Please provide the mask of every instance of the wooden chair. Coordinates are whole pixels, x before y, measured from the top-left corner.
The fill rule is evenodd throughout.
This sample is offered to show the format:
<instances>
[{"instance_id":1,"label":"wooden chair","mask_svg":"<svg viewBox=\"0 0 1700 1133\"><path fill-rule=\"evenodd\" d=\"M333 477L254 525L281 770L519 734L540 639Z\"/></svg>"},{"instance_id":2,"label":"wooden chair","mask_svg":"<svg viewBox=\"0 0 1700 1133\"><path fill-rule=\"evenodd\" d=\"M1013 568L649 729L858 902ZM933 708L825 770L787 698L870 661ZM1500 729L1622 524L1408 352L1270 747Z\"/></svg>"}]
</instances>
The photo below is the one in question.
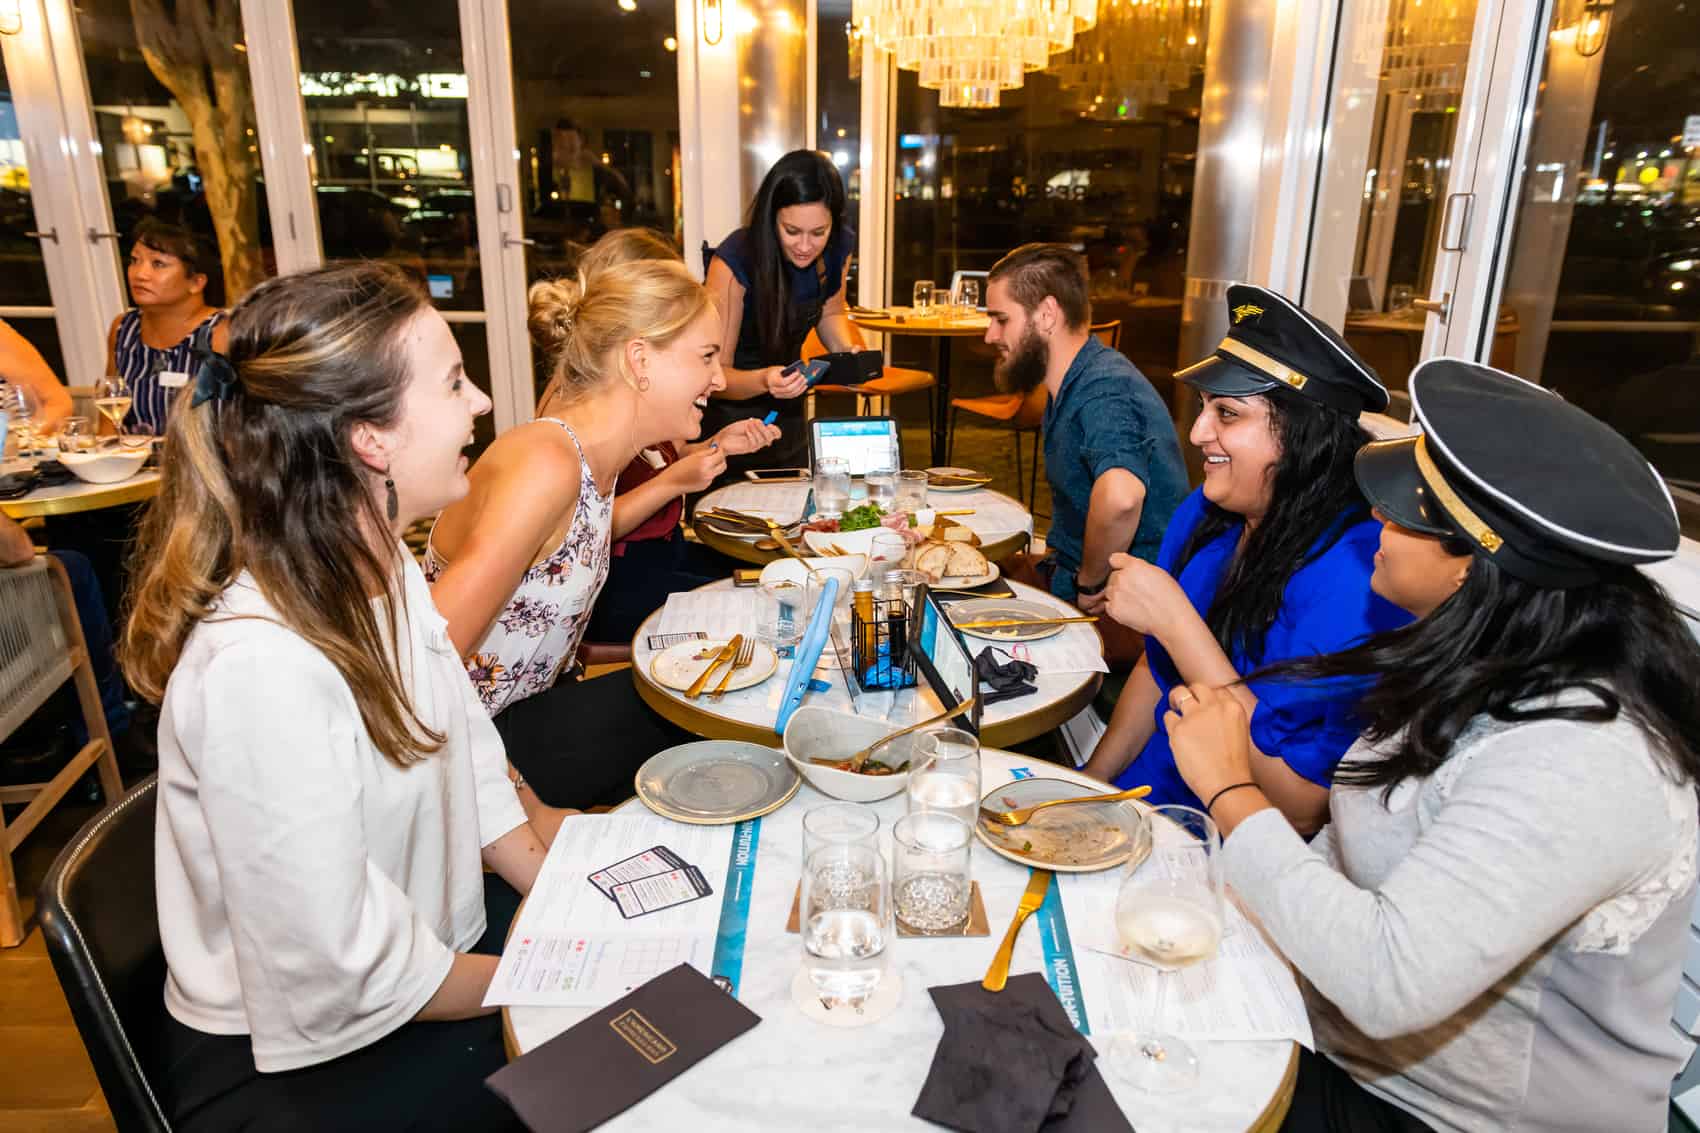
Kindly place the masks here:
<instances>
[{"instance_id":1,"label":"wooden chair","mask_svg":"<svg viewBox=\"0 0 1700 1133\"><path fill-rule=\"evenodd\" d=\"M952 458L957 417L960 410L1010 429L1014 434L1017 489L1021 491L1022 467L1022 437L1030 433L1034 439L1027 489L1022 501L1031 508L1036 498L1036 481L1040 450L1040 433L1048 394L1045 386L1041 384L1026 393L1005 393L969 398L952 398L947 435L947 461ZM1118 319L1090 326L1090 333L1111 349L1119 349L1122 322Z\"/></svg>"},{"instance_id":2,"label":"wooden chair","mask_svg":"<svg viewBox=\"0 0 1700 1133\"><path fill-rule=\"evenodd\" d=\"M925 371L886 365L880 377L855 386L819 383L809 394L808 419L814 419L814 397L818 394L846 394L855 396L855 416L884 416L891 412L891 398L914 393L926 393L928 413L928 430L930 435L935 412L932 393L937 383L934 375ZM811 360L827 352L817 333L812 329L801 351L804 360Z\"/></svg>"},{"instance_id":3,"label":"wooden chair","mask_svg":"<svg viewBox=\"0 0 1700 1133\"><path fill-rule=\"evenodd\" d=\"M114 752L67 576L56 558L39 556L24 566L0 570L0 741L8 737L68 679L73 679L89 740L67 765L48 782L0 787L0 803L27 803L22 813L8 825L0 812L0 948L18 945L25 935L12 863L13 852L92 765L97 768L102 791L109 802L119 799L122 787Z\"/></svg>"}]
</instances>

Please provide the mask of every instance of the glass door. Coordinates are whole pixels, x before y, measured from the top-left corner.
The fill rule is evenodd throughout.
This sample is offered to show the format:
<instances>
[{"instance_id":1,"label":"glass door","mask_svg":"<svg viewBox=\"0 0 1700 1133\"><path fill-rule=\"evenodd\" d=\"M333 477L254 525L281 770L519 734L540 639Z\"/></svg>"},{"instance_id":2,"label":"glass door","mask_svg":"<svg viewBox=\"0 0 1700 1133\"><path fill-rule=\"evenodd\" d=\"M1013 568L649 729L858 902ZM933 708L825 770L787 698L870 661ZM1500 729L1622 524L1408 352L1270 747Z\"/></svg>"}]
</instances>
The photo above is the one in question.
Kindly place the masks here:
<instances>
[{"instance_id":1,"label":"glass door","mask_svg":"<svg viewBox=\"0 0 1700 1133\"><path fill-rule=\"evenodd\" d=\"M0 317L31 342L62 380L66 374L43 248L44 244L56 242L59 235L38 228L35 187L4 62L0 60L0 255L4 256L5 270L0 272Z\"/></svg>"}]
</instances>

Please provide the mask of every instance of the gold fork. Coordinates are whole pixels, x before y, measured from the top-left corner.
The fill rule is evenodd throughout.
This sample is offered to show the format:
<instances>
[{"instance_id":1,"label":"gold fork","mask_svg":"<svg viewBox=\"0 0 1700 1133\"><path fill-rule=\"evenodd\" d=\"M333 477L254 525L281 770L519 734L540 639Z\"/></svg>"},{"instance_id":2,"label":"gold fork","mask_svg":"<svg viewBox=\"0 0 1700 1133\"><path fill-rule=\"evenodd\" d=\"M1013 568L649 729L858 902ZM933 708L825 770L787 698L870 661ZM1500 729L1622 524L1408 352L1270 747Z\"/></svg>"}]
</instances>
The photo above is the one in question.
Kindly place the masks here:
<instances>
[{"instance_id":1,"label":"gold fork","mask_svg":"<svg viewBox=\"0 0 1700 1133\"><path fill-rule=\"evenodd\" d=\"M1141 786L1116 793L1093 795L1046 801L1031 806L1004 811L996 811L982 806L979 810L979 817L989 825L1014 826L1025 825L1038 811L1050 807L1084 802L1113 803L1146 797L1151 791L1151 786Z\"/></svg>"},{"instance_id":2,"label":"gold fork","mask_svg":"<svg viewBox=\"0 0 1700 1133\"><path fill-rule=\"evenodd\" d=\"M749 667L752 662L755 642L753 637L741 640L732 665L726 672L710 695L710 700L719 700L727 690L729 684L735 673L742 669Z\"/></svg>"}]
</instances>

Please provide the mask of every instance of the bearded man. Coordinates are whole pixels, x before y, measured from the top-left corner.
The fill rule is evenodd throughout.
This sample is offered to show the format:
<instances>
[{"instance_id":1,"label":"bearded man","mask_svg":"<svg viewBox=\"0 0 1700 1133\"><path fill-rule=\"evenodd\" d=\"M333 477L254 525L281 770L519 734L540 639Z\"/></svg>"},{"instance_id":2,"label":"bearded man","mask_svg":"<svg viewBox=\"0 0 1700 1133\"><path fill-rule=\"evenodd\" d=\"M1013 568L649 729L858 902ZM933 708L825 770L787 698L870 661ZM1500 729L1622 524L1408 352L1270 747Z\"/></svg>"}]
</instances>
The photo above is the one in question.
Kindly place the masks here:
<instances>
[{"instance_id":1,"label":"bearded man","mask_svg":"<svg viewBox=\"0 0 1700 1133\"><path fill-rule=\"evenodd\" d=\"M1000 391L1025 393L1043 382L1048 392L1043 428L1046 476L1052 491L1053 517L1044 558L1020 557L1006 568L1013 577L1045 587L1089 613L1102 613L1111 554L1125 552L1154 562L1171 515L1189 489L1175 428L1162 399L1131 361L1090 334L1091 314L1085 258L1064 243L1029 243L1010 252L992 268L988 278L986 343L998 352L995 379ZM1100 623L1112 669L1128 667L1138 658L1140 639L1114 640L1113 624Z\"/></svg>"}]
</instances>

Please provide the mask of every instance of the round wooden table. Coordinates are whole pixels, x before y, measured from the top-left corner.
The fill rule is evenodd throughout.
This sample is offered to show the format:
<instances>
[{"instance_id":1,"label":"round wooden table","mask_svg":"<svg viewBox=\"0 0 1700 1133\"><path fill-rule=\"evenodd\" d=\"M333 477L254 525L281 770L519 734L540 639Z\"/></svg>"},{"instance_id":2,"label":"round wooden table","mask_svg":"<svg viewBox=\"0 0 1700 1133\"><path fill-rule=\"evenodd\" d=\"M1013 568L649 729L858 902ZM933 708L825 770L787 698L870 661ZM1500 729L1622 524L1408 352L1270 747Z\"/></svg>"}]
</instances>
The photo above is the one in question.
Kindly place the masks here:
<instances>
[{"instance_id":1,"label":"round wooden table","mask_svg":"<svg viewBox=\"0 0 1700 1133\"><path fill-rule=\"evenodd\" d=\"M784 930L800 871L800 831L803 814L829 800L804 783L795 799L760 821L736 994L763 1022L606 1125L609 1130L837 1131L937 1128L910 1115L943 1029L926 988L978 980L985 972L1021 897L1030 871L975 844L970 865L985 906L991 935L977 938L895 938L891 968L902 980L901 1000L892 1016L864 1028L836 1029L812 1022L793 1006L789 988L802 956L801 938ZM1298 1059L1296 1043L1281 1041L1192 1042L1201 1055L1201 1081L1179 1095L1150 1095L1131 1089L1106 1068L1105 1079L1127 1117L1141 1132L1274 1133L1292 1102ZM511 1058L530 1051L594 1012L592 1008L504 1007L503 1031ZM1063 778L1100 791L1107 786L1069 769L986 747L982 753L982 788L987 791L1019 777ZM1011 974L1049 971L1044 911L1017 936ZM871 805L881 818L881 842L889 847L891 826L906 810L902 793ZM1089 930L1069 916L1071 946L1081 950ZM1078 879L1060 874L1053 883L1059 906ZM1081 992L1089 1002L1094 985L1083 981ZM618 809L643 808L635 798ZM1101 1056L1106 1044L1092 1035Z\"/></svg>"},{"instance_id":2,"label":"round wooden table","mask_svg":"<svg viewBox=\"0 0 1700 1133\"><path fill-rule=\"evenodd\" d=\"M925 314L918 315L912 307L892 307L877 315L850 315L852 323L862 330L887 335L932 338L937 342L935 409L932 420L932 461L935 466L947 464L947 433L950 399L950 343L953 338L983 338L989 326L989 316L980 312L958 312L954 309L932 308Z\"/></svg>"},{"instance_id":3,"label":"round wooden table","mask_svg":"<svg viewBox=\"0 0 1700 1133\"><path fill-rule=\"evenodd\" d=\"M1025 505L1001 492L983 488L967 492L928 492L928 506L937 509L972 509L976 514L953 517L955 521L974 530L981 540L981 550L990 561L998 561L1029 546L1033 533L1033 516ZM703 523L692 523L701 543L740 561L762 566L785 556L781 549L761 550L756 547L759 537L741 537L723 532ZM728 503L729 493L746 501L772 495L776 500L795 485L761 484L733 484L712 491L698 499L694 513L705 508L729 507L733 510L744 510L757 505ZM782 515L783 507L761 508L764 513L771 512L776 520L795 519L796 515Z\"/></svg>"},{"instance_id":4,"label":"round wooden table","mask_svg":"<svg viewBox=\"0 0 1700 1133\"><path fill-rule=\"evenodd\" d=\"M0 501L0 510L13 519L65 515L145 501L155 496L159 489L160 473L149 469L117 483L97 484L75 481L51 487L39 488L20 498Z\"/></svg>"},{"instance_id":5,"label":"round wooden table","mask_svg":"<svg viewBox=\"0 0 1700 1133\"><path fill-rule=\"evenodd\" d=\"M782 658L773 677L754 687L726 694L717 702L704 695L693 701L653 680L649 668L658 651L649 648L648 636L658 633L662 610L657 610L639 627L632 644L632 676L640 697L662 717L703 738L740 740L778 747L780 741L773 728L791 660ZM1037 692L982 708L981 741L990 746L1012 746L1050 731L1073 717L1092 700L1103 678L1096 672L1041 672L1036 679ZM897 728L924 720L944 710L924 681L918 687L897 692L860 693L860 714L880 716ZM857 712L846 684L847 676L835 667L833 650L829 647L815 676L829 687L809 692L803 703ZM1079 610L1041 590L1018 583L1011 583L1019 598L1050 604L1063 616L1077 615ZM1067 626L1065 633L1097 636L1089 624ZM729 578L700 588L697 592L734 589ZM986 642L969 637L970 648L977 652ZM1101 657L1101 642L1093 641Z\"/></svg>"}]
</instances>

